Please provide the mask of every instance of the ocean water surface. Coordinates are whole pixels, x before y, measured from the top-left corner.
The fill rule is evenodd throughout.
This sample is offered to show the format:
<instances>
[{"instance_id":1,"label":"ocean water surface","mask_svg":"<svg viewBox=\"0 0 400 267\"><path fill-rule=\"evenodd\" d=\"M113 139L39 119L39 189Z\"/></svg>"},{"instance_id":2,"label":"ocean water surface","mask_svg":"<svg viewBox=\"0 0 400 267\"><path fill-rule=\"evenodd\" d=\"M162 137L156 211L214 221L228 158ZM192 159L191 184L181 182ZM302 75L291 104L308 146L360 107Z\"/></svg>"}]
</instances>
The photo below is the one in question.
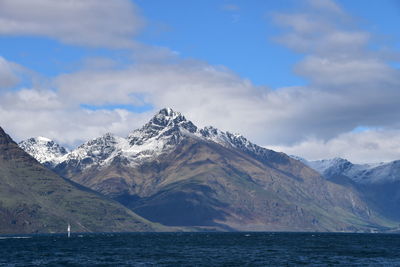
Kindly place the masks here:
<instances>
[{"instance_id":1,"label":"ocean water surface","mask_svg":"<svg viewBox=\"0 0 400 267\"><path fill-rule=\"evenodd\" d=\"M251 233L235 232L237 233L126 233L72 234L71 239L64 235L37 235L15 236L0 236L0 266L305 266L400 266L400 235L394 234L350 234L328 233Z\"/></svg>"}]
</instances>

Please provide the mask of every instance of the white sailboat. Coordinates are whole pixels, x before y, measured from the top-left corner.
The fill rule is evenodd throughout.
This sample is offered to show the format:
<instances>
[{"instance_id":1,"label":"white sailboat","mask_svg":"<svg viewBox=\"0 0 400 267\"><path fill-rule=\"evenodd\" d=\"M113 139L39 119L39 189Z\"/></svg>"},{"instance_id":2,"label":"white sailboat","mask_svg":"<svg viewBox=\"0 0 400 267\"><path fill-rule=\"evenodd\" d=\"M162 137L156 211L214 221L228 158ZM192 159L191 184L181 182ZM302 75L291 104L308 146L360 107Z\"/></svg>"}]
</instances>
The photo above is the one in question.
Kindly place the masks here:
<instances>
[{"instance_id":1,"label":"white sailboat","mask_svg":"<svg viewBox=\"0 0 400 267\"><path fill-rule=\"evenodd\" d=\"M71 230L70 224L68 223L67 231L68 235L68 238L70 238L70 234Z\"/></svg>"}]
</instances>

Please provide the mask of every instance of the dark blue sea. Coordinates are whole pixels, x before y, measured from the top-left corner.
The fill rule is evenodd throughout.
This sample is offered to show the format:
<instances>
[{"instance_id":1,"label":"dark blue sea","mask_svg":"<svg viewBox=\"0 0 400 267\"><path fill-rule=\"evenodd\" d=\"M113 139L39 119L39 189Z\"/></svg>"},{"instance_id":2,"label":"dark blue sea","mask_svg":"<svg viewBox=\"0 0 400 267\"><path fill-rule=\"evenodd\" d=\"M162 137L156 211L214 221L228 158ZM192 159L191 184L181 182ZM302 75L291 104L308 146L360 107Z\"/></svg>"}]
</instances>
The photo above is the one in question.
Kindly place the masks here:
<instances>
[{"instance_id":1,"label":"dark blue sea","mask_svg":"<svg viewBox=\"0 0 400 267\"><path fill-rule=\"evenodd\" d=\"M62 235L0 236L0 266L400 266L400 235L392 234L361 234L313 233L131 233L111 234L73 234L70 239Z\"/></svg>"}]
</instances>

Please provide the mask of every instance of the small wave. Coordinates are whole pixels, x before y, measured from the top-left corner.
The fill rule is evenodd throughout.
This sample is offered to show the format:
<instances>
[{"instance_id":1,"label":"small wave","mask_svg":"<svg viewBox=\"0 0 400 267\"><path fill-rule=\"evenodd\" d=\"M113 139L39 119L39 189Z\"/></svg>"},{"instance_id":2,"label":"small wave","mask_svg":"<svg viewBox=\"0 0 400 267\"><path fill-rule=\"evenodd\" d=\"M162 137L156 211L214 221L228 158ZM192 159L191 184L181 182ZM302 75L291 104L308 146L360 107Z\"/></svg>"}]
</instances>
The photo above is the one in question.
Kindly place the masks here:
<instances>
[{"instance_id":1,"label":"small wave","mask_svg":"<svg viewBox=\"0 0 400 267\"><path fill-rule=\"evenodd\" d=\"M21 236L15 236L13 237L0 237L0 240L5 239L28 239L33 237Z\"/></svg>"}]
</instances>

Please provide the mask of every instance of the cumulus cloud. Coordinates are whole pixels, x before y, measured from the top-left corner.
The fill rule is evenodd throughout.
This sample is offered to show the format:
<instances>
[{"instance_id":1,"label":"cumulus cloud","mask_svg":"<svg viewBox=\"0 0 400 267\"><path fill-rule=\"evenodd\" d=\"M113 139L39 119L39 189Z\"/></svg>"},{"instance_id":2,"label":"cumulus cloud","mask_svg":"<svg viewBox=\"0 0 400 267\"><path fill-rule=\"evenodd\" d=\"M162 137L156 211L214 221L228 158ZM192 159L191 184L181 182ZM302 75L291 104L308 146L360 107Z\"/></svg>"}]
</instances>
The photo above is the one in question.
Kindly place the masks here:
<instances>
[{"instance_id":1,"label":"cumulus cloud","mask_svg":"<svg viewBox=\"0 0 400 267\"><path fill-rule=\"evenodd\" d=\"M335 2L327 0L325 1L310 1L307 9L301 13L275 14L274 18L277 23L287 29L285 33L277 38L278 42L297 52L304 54L304 59L294 67L294 71L309 81L309 85L296 88L297 95L292 93L288 95L286 105L296 105L298 113L293 113L291 119L287 120L298 135L296 140L292 138L285 141L300 143L311 138L325 142L362 125L373 127L398 128L395 115L399 113L400 81L400 71L388 65L388 58L380 51L370 49L371 44L376 44L371 34L357 29L357 25L352 20ZM280 89L281 93L288 89ZM285 125L282 129L289 129ZM393 51L392 55L399 54Z\"/></svg>"},{"instance_id":2,"label":"cumulus cloud","mask_svg":"<svg viewBox=\"0 0 400 267\"><path fill-rule=\"evenodd\" d=\"M0 3L0 34L5 35L23 35L42 36L52 38L68 44L102 47L109 47L124 48L133 46L133 37L143 26L143 19L138 12L137 7L129 0L115 0L111 1L87 0L2 0Z\"/></svg>"}]
</instances>

